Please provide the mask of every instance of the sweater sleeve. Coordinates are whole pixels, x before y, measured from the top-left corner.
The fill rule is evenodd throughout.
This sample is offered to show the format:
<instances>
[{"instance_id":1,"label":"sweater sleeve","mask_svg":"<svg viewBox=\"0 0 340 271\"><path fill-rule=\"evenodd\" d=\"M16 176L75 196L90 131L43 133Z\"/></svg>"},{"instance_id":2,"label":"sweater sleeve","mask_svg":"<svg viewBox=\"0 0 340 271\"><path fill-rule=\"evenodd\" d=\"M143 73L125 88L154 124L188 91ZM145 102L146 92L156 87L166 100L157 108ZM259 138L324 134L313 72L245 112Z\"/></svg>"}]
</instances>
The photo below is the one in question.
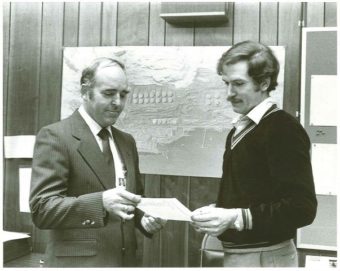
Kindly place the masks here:
<instances>
[{"instance_id":1,"label":"sweater sleeve","mask_svg":"<svg viewBox=\"0 0 340 271\"><path fill-rule=\"evenodd\" d=\"M265 149L269 172L274 188L272 192L276 197L274 201L251 206L250 208L253 224L253 231L257 234L271 239L275 239L285 232L290 232L304 226L312 223L316 214L317 205L310 158L310 142L307 134L300 124L294 119L290 118L283 118L275 124L275 128L269 131Z\"/></svg>"}]
</instances>

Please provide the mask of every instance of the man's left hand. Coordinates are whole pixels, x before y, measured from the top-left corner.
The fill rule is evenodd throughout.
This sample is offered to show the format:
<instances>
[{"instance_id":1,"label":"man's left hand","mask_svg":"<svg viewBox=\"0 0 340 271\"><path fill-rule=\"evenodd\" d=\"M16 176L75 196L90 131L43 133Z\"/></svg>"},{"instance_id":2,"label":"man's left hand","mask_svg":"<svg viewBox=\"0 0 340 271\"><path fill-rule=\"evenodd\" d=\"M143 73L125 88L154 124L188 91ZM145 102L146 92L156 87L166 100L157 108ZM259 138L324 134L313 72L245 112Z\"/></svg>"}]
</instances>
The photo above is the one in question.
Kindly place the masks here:
<instances>
[{"instance_id":1,"label":"man's left hand","mask_svg":"<svg viewBox=\"0 0 340 271\"><path fill-rule=\"evenodd\" d=\"M195 229L195 230L199 232L206 233L212 236L218 236L226 230L230 228L234 228L234 223L237 218L237 209L229 209L206 206L195 210L192 214L191 218L192 220L191 224Z\"/></svg>"},{"instance_id":2,"label":"man's left hand","mask_svg":"<svg viewBox=\"0 0 340 271\"><path fill-rule=\"evenodd\" d=\"M167 220L161 218L153 217L147 214L144 214L144 215L141 222L145 230L151 234L153 234L157 232L163 228L167 222Z\"/></svg>"}]
</instances>

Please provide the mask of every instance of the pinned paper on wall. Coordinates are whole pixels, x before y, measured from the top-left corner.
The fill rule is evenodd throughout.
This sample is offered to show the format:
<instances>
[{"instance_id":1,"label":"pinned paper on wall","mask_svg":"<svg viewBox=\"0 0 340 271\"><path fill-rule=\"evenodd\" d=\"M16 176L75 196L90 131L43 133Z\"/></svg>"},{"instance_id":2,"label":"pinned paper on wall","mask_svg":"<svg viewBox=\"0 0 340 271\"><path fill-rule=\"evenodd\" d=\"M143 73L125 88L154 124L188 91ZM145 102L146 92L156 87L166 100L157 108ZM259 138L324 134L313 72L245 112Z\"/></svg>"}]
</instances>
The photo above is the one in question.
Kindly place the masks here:
<instances>
[{"instance_id":1,"label":"pinned paper on wall","mask_svg":"<svg viewBox=\"0 0 340 271\"><path fill-rule=\"evenodd\" d=\"M311 93L310 116L310 126L337 126L337 110L336 105L337 101L336 96L337 98L338 81L336 75L311 75ZM329 98L334 97L336 98Z\"/></svg>"},{"instance_id":2,"label":"pinned paper on wall","mask_svg":"<svg viewBox=\"0 0 340 271\"><path fill-rule=\"evenodd\" d=\"M21 135L19 136L5 136L4 139L4 144L5 158L32 158L33 156L33 152L35 141L35 136L33 135Z\"/></svg>"},{"instance_id":3,"label":"pinned paper on wall","mask_svg":"<svg viewBox=\"0 0 340 271\"><path fill-rule=\"evenodd\" d=\"M30 212L29 201L30 186L31 180L31 175L32 169L30 168L19 168L19 204L20 212Z\"/></svg>"},{"instance_id":4,"label":"pinned paper on wall","mask_svg":"<svg viewBox=\"0 0 340 271\"><path fill-rule=\"evenodd\" d=\"M316 194L332 195L336 195L336 176L337 154L337 144L312 144L312 165Z\"/></svg>"}]
</instances>

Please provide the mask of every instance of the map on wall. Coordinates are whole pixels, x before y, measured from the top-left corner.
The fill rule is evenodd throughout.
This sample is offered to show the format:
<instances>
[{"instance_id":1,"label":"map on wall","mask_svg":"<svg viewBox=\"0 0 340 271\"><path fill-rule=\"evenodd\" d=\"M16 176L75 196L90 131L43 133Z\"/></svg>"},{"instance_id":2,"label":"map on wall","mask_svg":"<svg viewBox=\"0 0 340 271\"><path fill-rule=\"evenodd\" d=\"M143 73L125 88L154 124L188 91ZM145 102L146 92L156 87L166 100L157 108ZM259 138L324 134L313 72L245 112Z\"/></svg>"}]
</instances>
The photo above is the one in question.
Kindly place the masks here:
<instances>
[{"instance_id":1,"label":"map on wall","mask_svg":"<svg viewBox=\"0 0 340 271\"><path fill-rule=\"evenodd\" d=\"M129 82L130 92L125 108L115 126L120 129L133 135L136 140L140 159L140 169L142 173L168 175L214 177L221 177L222 171L222 161L226 136L232 127L231 122L236 115L232 110L231 106L226 100L226 92L224 84L216 70L216 65L219 58L229 47L144 47L125 46L121 47L68 47L64 49L61 118L65 118L72 114L81 104L80 89L79 83L82 70L97 57L119 57L125 64ZM279 86L271 94L282 108L283 92L283 78L285 51L280 45L272 48L280 63L281 69L278 80Z\"/></svg>"}]
</instances>

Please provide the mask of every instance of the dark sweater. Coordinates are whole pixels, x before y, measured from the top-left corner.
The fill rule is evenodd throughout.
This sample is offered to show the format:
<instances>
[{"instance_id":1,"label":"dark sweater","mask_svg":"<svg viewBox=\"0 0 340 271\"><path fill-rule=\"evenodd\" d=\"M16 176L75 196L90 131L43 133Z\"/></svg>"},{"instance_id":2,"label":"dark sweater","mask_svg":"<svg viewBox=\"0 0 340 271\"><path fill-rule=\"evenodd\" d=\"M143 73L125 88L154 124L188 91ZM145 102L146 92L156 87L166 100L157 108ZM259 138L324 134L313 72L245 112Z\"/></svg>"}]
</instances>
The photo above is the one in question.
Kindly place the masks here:
<instances>
[{"instance_id":1,"label":"dark sweater","mask_svg":"<svg viewBox=\"0 0 340 271\"><path fill-rule=\"evenodd\" d=\"M249 208L252 215L253 229L239 232L235 230L227 230L219 236L220 240L237 244L250 244L254 247L265 246L283 241L295 237L296 229L312 223L316 214L317 205L310 159L310 141L306 132L297 120L283 110L279 110L263 118L257 126L252 130L231 150L231 139L235 129L228 134L223 161L223 173L216 207L231 208Z\"/></svg>"}]
</instances>

